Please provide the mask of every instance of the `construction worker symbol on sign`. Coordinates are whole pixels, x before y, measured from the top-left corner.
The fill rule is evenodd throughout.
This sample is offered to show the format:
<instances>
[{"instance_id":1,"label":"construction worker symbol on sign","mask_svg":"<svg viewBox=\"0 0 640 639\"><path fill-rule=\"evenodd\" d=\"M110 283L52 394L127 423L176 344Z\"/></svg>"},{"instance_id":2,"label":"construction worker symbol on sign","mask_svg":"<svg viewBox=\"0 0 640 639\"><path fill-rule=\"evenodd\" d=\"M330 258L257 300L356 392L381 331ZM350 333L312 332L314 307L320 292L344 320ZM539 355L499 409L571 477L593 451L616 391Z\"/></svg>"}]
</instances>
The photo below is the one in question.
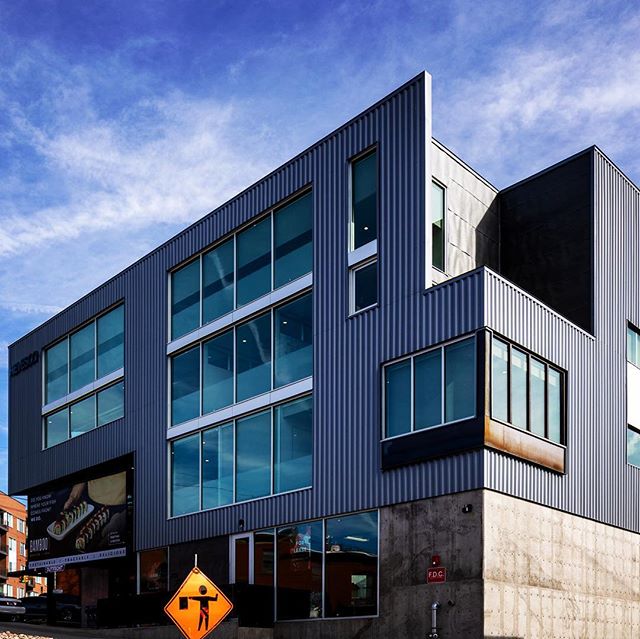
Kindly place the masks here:
<instances>
[{"instance_id":1,"label":"construction worker symbol on sign","mask_svg":"<svg viewBox=\"0 0 640 639\"><path fill-rule=\"evenodd\" d=\"M234 606L225 595L199 568L194 567L177 591L165 607L165 611L182 633L186 639L203 639L213 631L217 626L229 613Z\"/></svg>"},{"instance_id":2,"label":"construction worker symbol on sign","mask_svg":"<svg viewBox=\"0 0 640 639\"><path fill-rule=\"evenodd\" d=\"M218 601L218 595L213 596L207 596L207 587L204 585L200 585L199 590L200 596L180 597L180 609L187 609L189 600L194 600L200 603L200 613L198 624L198 630L199 632L204 624L204 630L208 630L209 622L209 601Z\"/></svg>"}]
</instances>

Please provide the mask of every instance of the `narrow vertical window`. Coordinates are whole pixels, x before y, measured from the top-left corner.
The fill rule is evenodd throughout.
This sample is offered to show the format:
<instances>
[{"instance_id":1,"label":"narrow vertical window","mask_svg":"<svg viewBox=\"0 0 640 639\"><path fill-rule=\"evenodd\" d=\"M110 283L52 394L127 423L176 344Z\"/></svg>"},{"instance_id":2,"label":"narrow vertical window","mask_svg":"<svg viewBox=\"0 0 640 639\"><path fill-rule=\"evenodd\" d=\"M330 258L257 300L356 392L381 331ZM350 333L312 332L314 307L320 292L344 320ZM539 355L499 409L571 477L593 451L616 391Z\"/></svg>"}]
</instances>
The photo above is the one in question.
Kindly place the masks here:
<instances>
[{"instance_id":1,"label":"narrow vertical window","mask_svg":"<svg viewBox=\"0 0 640 639\"><path fill-rule=\"evenodd\" d=\"M46 351L46 404L62 397L68 393L68 341L65 339Z\"/></svg>"},{"instance_id":2,"label":"narrow vertical window","mask_svg":"<svg viewBox=\"0 0 640 639\"><path fill-rule=\"evenodd\" d=\"M229 330L203 344L203 414L211 412L232 404L234 400L234 343L233 330Z\"/></svg>"},{"instance_id":3,"label":"narrow vertical window","mask_svg":"<svg viewBox=\"0 0 640 639\"><path fill-rule=\"evenodd\" d=\"M549 367L548 371L547 404L548 434L549 439L557 443L561 443L562 432L561 431L561 376L559 372Z\"/></svg>"},{"instance_id":4,"label":"narrow vertical window","mask_svg":"<svg viewBox=\"0 0 640 639\"><path fill-rule=\"evenodd\" d=\"M200 489L200 432L193 435L174 441L171 446L171 511L173 516L194 512L200 509L199 493Z\"/></svg>"},{"instance_id":5,"label":"narrow vertical window","mask_svg":"<svg viewBox=\"0 0 640 639\"><path fill-rule=\"evenodd\" d=\"M640 467L640 333L633 327L629 325L627 329L627 462Z\"/></svg>"},{"instance_id":6,"label":"narrow vertical window","mask_svg":"<svg viewBox=\"0 0 640 639\"><path fill-rule=\"evenodd\" d=\"M275 447L274 472L274 492L278 493L293 490L311 485L312 457L312 401L311 396L303 399L279 406L275 408L274 442Z\"/></svg>"},{"instance_id":7,"label":"narrow vertical window","mask_svg":"<svg viewBox=\"0 0 640 639\"><path fill-rule=\"evenodd\" d=\"M412 428L411 403L411 359L410 359L385 367L385 420L387 437L392 437L410 432Z\"/></svg>"},{"instance_id":8,"label":"narrow vertical window","mask_svg":"<svg viewBox=\"0 0 640 639\"><path fill-rule=\"evenodd\" d=\"M545 393L546 381L545 366L542 362L530 357L530 391L529 414L530 431L538 436L545 437Z\"/></svg>"},{"instance_id":9,"label":"narrow vertical window","mask_svg":"<svg viewBox=\"0 0 640 639\"><path fill-rule=\"evenodd\" d=\"M441 348L415 358L414 362L415 368L415 388L414 392L415 414L415 429L423 429L439 425L443 422L442 409L442 371L441 367L442 353Z\"/></svg>"},{"instance_id":10,"label":"narrow vertical window","mask_svg":"<svg viewBox=\"0 0 640 639\"><path fill-rule=\"evenodd\" d=\"M236 332L236 358L237 374L236 401L241 401L271 390L271 314L267 313L237 327Z\"/></svg>"},{"instance_id":11,"label":"narrow vertical window","mask_svg":"<svg viewBox=\"0 0 640 639\"><path fill-rule=\"evenodd\" d=\"M202 435L202 505L203 509L218 507L233 502L233 472L234 468L233 449L233 424L229 423L204 431Z\"/></svg>"},{"instance_id":12,"label":"narrow vertical window","mask_svg":"<svg viewBox=\"0 0 640 639\"><path fill-rule=\"evenodd\" d=\"M373 306L378 303L377 288L377 261L374 261L352 270L352 307L351 312L355 313Z\"/></svg>"},{"instance_id":13,"label":"narrow vertical window","mask_svg":"<svg viewBox=\"0 0 640 639\"><path fill-rule=\"evenodd\" d=\"M74 391L87 385L94 381L95 377L95 324L93 322L70 336L70 391Z\"/></svg>"},{"instance_id":14,"label":"narrow vertical window","mask_svg":"<svg viewBox=\"0 0 640 639\"><path fill-rule=\"evenodd\" d=\"M173 340L186 334L200 326L200 260L197 259L187 265L172 273L171 280L171 334Z\"/></svg>"},{"instance_id":15,"label":"narrow vertical window","mask_svg":"<svg viewBox=\"0 0 640 639\"><path fill-rule=\"evenodd\" d=\"M508 405L509 383L508 371L509 353L509 348L507 344L493 337L492 342L491 387L491 413L493 418L504 422L508 422Z\"/></svg>"},{"instance_id":16,"label":"narrow vertical window","mask_svg":"<svg viewBox=\"0 0 640 639\"><path fill-rule=\"evenodd\" d=\"M203 306L202 319L203 324L210 322L232 311L234 307L234 240L231 238L212 250L204 254L202 258L203 280L203 289L202 302Z\"/></svg>"},{"instance_id":17,"label":"narrow vertical window","mask_svg":"<svg viewBox=\"0 0 640 639\"><path fill-rule=\"evenodd\" d=\"M108 313L98 318L97 323L97 377L100 378L123 367L124 365L124 306L122 304Z\"/></svg>"},{"instance_id":18,"label":"narrow vertical window","mask_svg":"<svg viewBox=\"0 0 640 639\"><path fill-rule=\"evenodd\" d=\"M511 373L511 422L513 425L526 430L527 428L527 380L528 376L527 369L527 356L524 352L512 347L511 354L511 365L510 369Z\"/></svg>"},{"instance_id":19,"label":"narrow vertical window","mask_svg":"<svg viewBox=\"0 0 640 639\"><path fill-rule=\"evenodd\" d=\"M432 181L432 196L431 200L432 208L432 265L441 271L445 271L445 191L443 187Z\"/></svg>"},{"instance_id":20,"label":"narrow vertical window","mask_svg":"<svg viewBox=\"0 0 640 639\"><path fill-rule=\"evenodd\" d=\"M475 339L468 339L448 345L445 349L445 421L449 422L473 416L475 412Z\"/></svg>"},{"instance_id":21,"label":"narrow vertical window","mask_svg":"<svg viewBox=\"0 0 640 639\"><path fill-rule=\"evenodd\" d=\"M312 325L312 294L308 294L276 309L274 318L275 338L275 372L274 387L279 387L312 376L313 360Z\"/></svg>"},{"instance_id":22,"label":"narrow vertical window","mask_svg":"<svg viewBox=\"0 0 640 639\"><path fill-rule=\"evenodd\" d=\"M171 412L173 425L198 417L200 413L200 347L198 346L172 358Z\"/></svg>"},{"instance_id":23,"label":"narrow vertical window","mask_svg":"<svg viewBox=\"0 0 640 639\"><path fill-rule=\"evenodd\" d=\"M269 495L271 490L271 411L267 411L236 421L236 501L241 501Z\"/></svg>"},{"instance_id":24,"label":"narrow vertical window","mask_svg":"<svg viewBox=\"0 0 640 639\"><path fill-rule=\"evenodd\" d=\"M373 152L352 162L352 217L351 221L352 231L352 251L372 241L377 239L377 153Z\"/></svg>"},{"instance_id":25,"label":"narrow vertical window","mask_svg":"<svg viewBox=\"0 0 640 639\"><path fill-rule=\"evenodd\" d=\"M258 531L254 533L254 584L260 586L274 587L274 565L275 561L274 552L274 529L268 530Z\"/></svg>"},{"instance_id":26,"label":"narrow vertical window","mask_svg":"<svg viewBox=\"0 0 640 639\"><path fill-rule=\"evenodd\" d=\"M274 215L274 288L277 288L304 275L312 270L312 194L308 193L277 210Z\"/></svg>"},{"instance_id":27,"label":"narrow vertical window","mask_svg":"<svg viewBox=\"0 0 640 639\"><path fill-rule=\"evenodd\" d=\"M271 218L268 217L254 224L238 234L236 239L237 261L237 285L236 298L237 306L242 306L270 292L271 288Z\"/></svg>"}]
</instances>

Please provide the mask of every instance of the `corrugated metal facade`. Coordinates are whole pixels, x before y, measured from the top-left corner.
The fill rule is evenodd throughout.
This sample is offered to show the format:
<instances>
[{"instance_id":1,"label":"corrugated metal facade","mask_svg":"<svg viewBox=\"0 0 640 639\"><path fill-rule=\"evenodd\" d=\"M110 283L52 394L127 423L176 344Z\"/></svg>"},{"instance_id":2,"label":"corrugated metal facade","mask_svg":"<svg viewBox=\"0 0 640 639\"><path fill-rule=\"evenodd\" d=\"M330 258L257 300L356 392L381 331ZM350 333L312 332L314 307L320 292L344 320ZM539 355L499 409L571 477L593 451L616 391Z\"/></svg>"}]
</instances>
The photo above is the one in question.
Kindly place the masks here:
<instances>
[{"instance_id":1,"label":"corrugated metal facade","mask_svg":"<svg viewBox=\"0 0 640 639\"><path fill-rule=\"evenodd\" d=\"M596 273L603 274L595 287L598 310L595 339L488 269L478 269L425 291L430 248L425 249L425 190L431 179L429 160L424 151L430 146L430 77L422 74L403 87L12 346L11 363L48 344L119 300L125 301L125 418L50 449L41 451L42 370L36 365L12 379L10 387L10 492L23 493L45 483L132 452L135 460L135 547L140 549L237 532L239 519L244 519L246 530L461 491L487 487L638 530L640 470L625 466L624 318L640 323L637 284L630 276L638 270L638 193L625 185L614 169L596 153L596 242L623 240L622 217L633 218L633 232L626 236L625 260L613 265L613 252L596 251ZM306 185L312 185L314 206L314 488L167 520L167 271ZM383 472L380 468L381 363L487 326L569 370L569 416L568 475L561 476L499 454L480 450ZM377 143L380 156L379 307L348 318L348 158ZM601 369L606 364L612 392L603 396ZM603 201L610 189L620 194L614 203ZM616 307L616 320L602 305Z\"/></svg>"}]
</instances>

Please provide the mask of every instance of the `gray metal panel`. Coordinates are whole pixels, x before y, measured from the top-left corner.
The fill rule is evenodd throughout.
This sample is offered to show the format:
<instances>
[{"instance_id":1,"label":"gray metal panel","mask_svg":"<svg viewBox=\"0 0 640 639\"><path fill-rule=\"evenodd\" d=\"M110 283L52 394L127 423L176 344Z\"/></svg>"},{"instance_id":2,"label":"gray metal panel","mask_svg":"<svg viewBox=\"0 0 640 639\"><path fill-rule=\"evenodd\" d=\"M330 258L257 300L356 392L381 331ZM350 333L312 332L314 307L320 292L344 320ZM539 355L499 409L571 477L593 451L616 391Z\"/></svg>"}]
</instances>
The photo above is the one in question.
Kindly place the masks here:
<instances>
[{"instance_id":1,"label":"gray metal panel","mask_svg":"<svg viewBox=\"0 0 640 639\"><path fill-rule=\"evenodd\" d=\"M430 134L430 106L426 102L428 76L421 75L366 112L196 224L10 347L11 363L42 348L118 300L124 299L126 318L125 376L126 396L125 419L41 452L41 378L37 366L10 380L10 490L16 494L128 453L135 454L135 546L145 548L237 531L242 518L247 529L478 487L482 479L482 454L476 453L384 473L379 470L380 402L380 362L481 326L482 277L477 271L424 294L425 185L430 178L429 162L425 158L425 137ZM309 183L313 185L314 211L314 410L314 489L167 520L166 376L167 310L167 271ZM373 144L378 144L380 162L379 307L348 319L347 239L349 158Z\"/></svg>"}]
</instances>

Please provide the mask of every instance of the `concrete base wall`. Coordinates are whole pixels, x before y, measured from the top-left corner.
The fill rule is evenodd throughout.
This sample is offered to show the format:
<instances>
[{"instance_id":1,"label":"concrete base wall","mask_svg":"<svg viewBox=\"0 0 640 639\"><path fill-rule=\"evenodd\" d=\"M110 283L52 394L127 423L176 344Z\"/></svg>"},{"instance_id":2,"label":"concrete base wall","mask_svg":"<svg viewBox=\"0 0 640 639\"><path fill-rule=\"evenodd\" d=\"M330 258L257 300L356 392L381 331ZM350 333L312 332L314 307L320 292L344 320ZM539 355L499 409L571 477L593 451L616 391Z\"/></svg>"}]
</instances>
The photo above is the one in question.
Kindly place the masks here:
<instances>
[{"instance_id":1,"label":"concrete base wall","mask_svg":"<svg viewBox=\"0 0 640 639\"><path fill-rule=\"evenodd\" d=\"M630 639L640 637L640 535L489 491L484 492L484 540L485 637L494 637L574 639Z\"/></svg>"}]
</instances>

